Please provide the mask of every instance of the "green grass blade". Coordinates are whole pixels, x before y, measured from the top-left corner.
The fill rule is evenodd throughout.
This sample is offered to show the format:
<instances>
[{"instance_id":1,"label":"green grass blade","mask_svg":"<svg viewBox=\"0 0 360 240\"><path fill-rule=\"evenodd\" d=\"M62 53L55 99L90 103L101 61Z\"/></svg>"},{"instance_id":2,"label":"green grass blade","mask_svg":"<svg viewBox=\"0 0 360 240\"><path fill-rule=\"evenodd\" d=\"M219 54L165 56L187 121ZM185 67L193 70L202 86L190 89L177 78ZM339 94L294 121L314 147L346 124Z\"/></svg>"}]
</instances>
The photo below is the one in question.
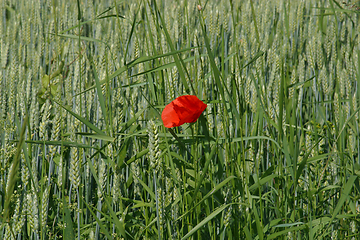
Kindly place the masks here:
<instances>
[{"instance_id":1,"label":"green grass blade","mask_svg":"<svg viewBox=\"0 0 360 240\"><path fill-rule=\"evenodd\" d=\"M176 54L177 55L173 55L180 77L186 93L191 94L191 90L193 92L193 94L197 94L196 93L190 81L188 85L188 83L185 76L184 69L186 68L183 69L184 64L181 64L181 60L179 56ZM169 32L167 31L166 24L159 11L156 1L153 2L155 9L155 13L158 20L158 24L163 26L162 28L166 38L166 40L172 52L173 51L174 52L176 50L172 42ZM189 86L190 83L190 87Z\"/></svg>"},{"instance_id":2,"label":"green grass blade","mask_svg":"<svg viewBox=\"0 0 360 240\"><path fill-rule=\"evenodd\" d=\"M216 142L212 148L210 155L207 158L206 156L206 161L203 169L199 179L196 182L196 187L193 194L194 198L192 199L192 203L195 200L200 187L201 187L202 184L204 179L208 173L209 163L210 165L211 160L213 157L217 148L217 141ZM192 205L191 203L190 205Z\"/></svg>"},{"instance_id":3,"label":"green grass blade","mask_svg":"<svg viewBox=\"0 0 360 240\"><path fill-rule=\"evenodd\" d=\"M106 126L109 126L108 112L106 106L105 99L102 93L102 89L99 78L98 77L94 63L92 58L90 58L90 61L92 68L95 81L96 91L100 105L102 113L104 117L106 124ZM110 80L107 78L106 77L105 82L107 82Z\"/></svg>"},{"instance_id":4,"label":"green grass blade","mask_svg":"<svg viewBox=\"0 0 360 240\"><path fill-rule=\"evenodd\" d=\"M191 50L196 48L198 47L189 47L179 50L175 50L168 53L151 56L143 56L136 59L128 63L117 70L113 73L109 75L107 79L111 80L112 79L120 75L129 69L141 63L149 62L150 61L161 58L169 56L173 56L177 54ZM95 88L97 86L95 85L92 86L77 94L75 96L83 94ZM104 84L106 81L106 79L104 79L100 81L100 85Z\"/></svg>"},{"instance_id":5,"label":"green grass blade","mask_svg":"<svg viewBox=\"0 0 360 240\"><path fill-rule=\"evenodd\" d=\"M252 209L253 214L254 212L256 226L258 235L257 235L260 240L263 240L264 239L263 230L264 229L263 225L260 220L257 209L256 210L255 204L253 204L255 206ZM260 210L261 212L261 209Z\"/></svg>"},{"instance_id":6,"label":"green grass blade","mask_svg":"<svg viewBox=\"0 0 360 240\"><path fill-rule=\"evenodd\" d=\"M257 189L266 183L270 181L278 176L277 174L272 174L270 175L265 177L260 179L260 180L251 186L249 187L249 191L251 191Z\"/></svg>"},{"instance_id":7,"label":"green grass blade","mask_svg":"<svg viewBox=\"0 0 360 240\"><path fill-rule=\"evenodd\" d=\"M28 116L26 115L22 126L21 127L21 131L19 132L20 138L20 139L17 145L16 152L12 162L11 167L8 178L9 180L7 183L5 195L5 199L3 216L4 221L3 220L2 225L6 223L5 222L9 222L10 206L11 200L17 180L17 175L19 171L20 160L20 156L22 151L23 145L25 141L26 128L27 126ZM17 120L18 124L19 128L20 128L19 122ZM17 117L16 115L16 119L18 119Z\"/></svg>"},{"instance_id":8,"label":"green grass blade","mask_svg":"<svg viewBox=\"0 0 360 240\"><path fill-rule=\"evenodd\" d=\"M75 134L83 136L88 137L95 139L107 141L113 142L115 139L116 138L112 137L106 135L90 133L82 132L76 132Z\"/></svg>"},{"instance_id":9,"label":"green grass blade","mask_svg":"<svg viewBox=\"0 0 360 240\"><path fill-rule=\"evenodd\" d=\"M122 236L126 238L125 227L125 226L124 222L120 222L116 214L111 207L109 207L108 210L109 210L116 227L116 228ZM102 186L101 185L98 178L97 179L97 174L94 167L90 161L90 160L91 159L87 158L87 162L90 170L98 186ZM104 199L108 207L109 206L111 206L110 202L108 201L106 197L104 197ZM101 194L104 195L104 193ZM122 218L123 220L125 219L123 218Z\"/></svg>"},{"instance_id":10,"label":"green grass blade","mask_svg":"<svg viewBox=\"0 0 360 240\"><path fill-rule=\"evenodd\" d=\"M353 186L355 181L357 178L357 176L353 175L352 175L347 182L344 187L341 193L341 196L332 214L332 216L330 220L330 222L333 221L340 211L343 206L343 205L345 202L349 197L350 192Z\"/></svg>"},{"instance_id":11,"label":"green grass blade","mask_svg":"<svg viewBox=\"0 0 360 240\"><path fill-rule=\"evenodd\" d=\"M64 209L64 219L65 229L63 230L64 238L65 239L76 239L75 236L74 228L74 224L71 215L71 213L68 206L65 206Z\"/></svg>"},{"instance_id":12,"label":"green grass blade","mask_svg":"<svg viewBox=\"0 0 360 240\"><path fill-rule=\"evenodd\" d=\"M212 52L206 30L205 31L205 26L204 22L203 15L200 15L201 26L207 52L212 70L213 72L216 84L220 92L223 102L223 103L226 107L225 99L228 99L225 97L224 88L226 92L228 97L229 102L230 102L232 111L236 117L237 122L240 124L240 116L237 110L236 104L234 103L232 98L226 86L223 81L221 82L220 76L220 72L216 65L214 60L214 56ZM226 113L227 112L227 108L225 108Z\"/></svg>"},{"instance_id":13,"label":"green grass blade","mask_svg":"<svg viewBox=\"0 0 360 240\"><path fill-rule=\"evenodd\" d=\"M192 229L183 237L182 236L181 240L184 240L192 236L197 231L206 224L214 218L220 213L227 207L231 205L232 204L227 204L218 208L203 220Z\"/></svg>"},{"instance_id":14,"label":"green grass blade","mask_svg":"<svg viewBox=\"0 0 360 240\"><path fill-rule=\"evenodd\" d=\"M64 106L59 102L53 99L54 103L55 102L65 110L75 117L76 118L81 122L91 129L95 132L101 135L105 135L106 136L103 132L90 122L84 118L79 115L75 113L69 108Z\"/></svg>"},{"instance_id":15,"label":"green grass blade","mask_svg":"<svg viewBox=\"0 0 360 240\"><path fill-rule=\"evenodd\" d=\"M64 146L67 147L87 148L89 148L98 149L94 146L93 146L86 144L76 142L68 141L49 141L31 140L26 140L25 142L27 143L43 145ZM104 135L99 135L102 136Z\"/></svg>"},{"instance_id":16,"label":"green grass blade","mask_svg":"<svg viewBox=\"0 0 360 240\"><path fill-rule=\"evenodd\" d=\"M230 181L236 178L235 176L231 176L225 179L225 180L218 184L209 192L198 202L197 202L195 206L188 211L184 213L184 214L176 219L176 221L180 220L182 218L186 215L192 212L194 208L201 204L204 201L215 193L228 183Z\"/></svg>"},{"instance_id":17,"label":"green grass blade","mask_svg":"<svg viewBox=\"0 0 360 240\"><path fill-rule=\"evenodd\" d=\"M306 225L300 225L300 226L288 228L288 229L283 230L279 232L274 233L266 237L268 238L265 239L275 239L290 232L296 232L298 231L306 228Z\"/></svg>"}]
</instances>

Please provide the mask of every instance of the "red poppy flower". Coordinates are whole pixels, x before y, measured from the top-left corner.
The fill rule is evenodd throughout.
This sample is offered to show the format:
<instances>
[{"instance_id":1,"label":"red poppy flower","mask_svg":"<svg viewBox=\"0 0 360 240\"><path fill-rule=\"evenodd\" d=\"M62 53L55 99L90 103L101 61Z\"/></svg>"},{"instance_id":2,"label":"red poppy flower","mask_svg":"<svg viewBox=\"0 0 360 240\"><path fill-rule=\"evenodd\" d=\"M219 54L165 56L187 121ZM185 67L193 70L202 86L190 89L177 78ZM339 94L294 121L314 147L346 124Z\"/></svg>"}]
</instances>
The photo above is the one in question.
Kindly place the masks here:
<instances>
[{"instance_id":1,"label":"red poppy flower","mask_svg":"<svg viewBox=\"0 0 360 240\"><path fill-rule=\"evenodd\" d=\"M168 128L176 127L181 125L185 123L192 123L197 121L203 111L206 109L207 105L200 100L194 95L185 95L177 98L165 107L162 113L161 117L163 121L164 126Z\"/></svg>"}]
</instances>

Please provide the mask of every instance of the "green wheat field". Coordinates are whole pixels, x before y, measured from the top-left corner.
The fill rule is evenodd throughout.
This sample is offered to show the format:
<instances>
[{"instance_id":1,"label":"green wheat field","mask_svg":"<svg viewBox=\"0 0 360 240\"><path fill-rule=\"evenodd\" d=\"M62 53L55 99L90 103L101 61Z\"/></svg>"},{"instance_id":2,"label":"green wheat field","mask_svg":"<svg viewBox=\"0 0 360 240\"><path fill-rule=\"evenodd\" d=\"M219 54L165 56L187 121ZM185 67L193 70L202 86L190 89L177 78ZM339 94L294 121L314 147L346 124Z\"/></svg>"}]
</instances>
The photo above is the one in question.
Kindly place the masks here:
<instances>
[{"instance_id":1,"label":"green wheat field","mask_svg":"<svg viewBox=\"0 0 360 240\"><path fill-rule=\"evenodd\" d=\"M46 1L42 0L0 0L0 15L0 239L222 239L349 239L360 240L360 85L360 3L334 0L243 0L135 0L131 1L109 0ZM160 116L164 107L177 97L184 95L195 95L208 106L197 122L169 129L164 127Z\"/></svg>"}]
</instances>

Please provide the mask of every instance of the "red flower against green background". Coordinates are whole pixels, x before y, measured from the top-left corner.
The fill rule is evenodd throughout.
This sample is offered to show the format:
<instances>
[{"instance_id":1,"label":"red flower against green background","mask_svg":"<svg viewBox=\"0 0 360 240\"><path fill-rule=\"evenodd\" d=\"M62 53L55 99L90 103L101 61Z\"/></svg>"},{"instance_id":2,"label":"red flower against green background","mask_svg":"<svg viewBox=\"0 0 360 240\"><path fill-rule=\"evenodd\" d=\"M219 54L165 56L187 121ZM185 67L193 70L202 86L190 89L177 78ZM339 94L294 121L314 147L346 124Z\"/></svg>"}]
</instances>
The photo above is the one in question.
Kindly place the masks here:
<instances>
[{"instance_id":1,"label":"red flower against green background","mask_svg":"<svg viewBox=\"0 0 360 240\"><path fill-rule=\"evenodd\" d=\"M197 121L203 111L206 109L207 105L200 100L194 95L185 95L177 98L165 107L162 113L161 117L163 121L165 127L170 128L179 126L185 123L192 123Z\"/></svg>"}]
</instances>

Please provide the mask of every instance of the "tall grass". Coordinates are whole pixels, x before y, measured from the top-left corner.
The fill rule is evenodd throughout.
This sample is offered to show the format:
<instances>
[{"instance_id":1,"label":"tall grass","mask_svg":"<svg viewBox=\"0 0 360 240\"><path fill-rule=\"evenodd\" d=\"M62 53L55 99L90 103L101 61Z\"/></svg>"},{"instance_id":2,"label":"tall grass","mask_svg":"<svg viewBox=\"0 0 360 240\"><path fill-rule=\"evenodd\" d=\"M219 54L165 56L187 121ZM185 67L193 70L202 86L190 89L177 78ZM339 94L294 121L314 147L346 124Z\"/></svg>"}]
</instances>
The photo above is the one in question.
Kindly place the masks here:
<instances>
[{"instance_id":1,"label":"tall grass","mask_svg":"<svg viewBox=\"0 0 360 240\"><path fill-rule=\"evenodd\" d=\"M360 190L359 131L360 64L359 7L352 3L346 4L335 1L186 1L51 1L1 1L0 130L0 203L1 239L359 239ZM209 106L197 122L172 129L163 126L160 116L163 107L177 97L186 94L196 95Z\"/></svg>"}]
</instances>

